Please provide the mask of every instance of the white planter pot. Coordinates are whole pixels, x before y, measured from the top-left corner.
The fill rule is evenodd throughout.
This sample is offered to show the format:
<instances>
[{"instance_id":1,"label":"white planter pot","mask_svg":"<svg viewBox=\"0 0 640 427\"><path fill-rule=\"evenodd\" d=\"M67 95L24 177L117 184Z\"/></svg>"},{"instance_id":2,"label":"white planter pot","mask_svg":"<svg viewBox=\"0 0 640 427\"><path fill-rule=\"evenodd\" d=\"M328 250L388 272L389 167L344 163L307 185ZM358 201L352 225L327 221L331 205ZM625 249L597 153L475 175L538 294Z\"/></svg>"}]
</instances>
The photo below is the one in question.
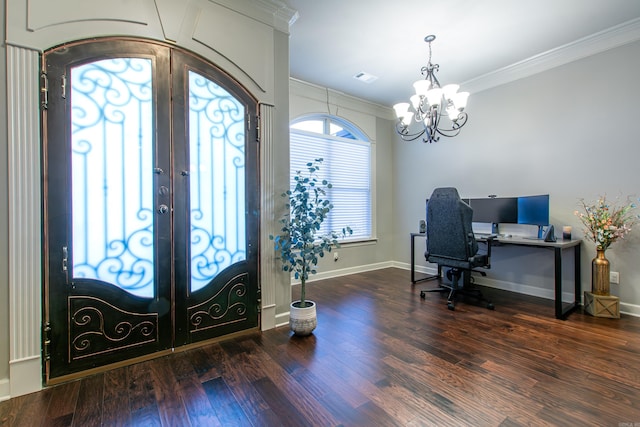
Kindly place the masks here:
<instances>
[{"instance_id":1,"label":"white planter pot","mask_svg":"<svg viewBox=\"0 0 640 427\"><path fill-rule=\"evenodd\" d=\"M317 325L316 306L315 302L307 300L307 307L303 308L295 306L301 302L299 301L295 301L290 304L290 328L294 333L295 335L302 336L310 335Z\"/></svg>"}]
</instances>

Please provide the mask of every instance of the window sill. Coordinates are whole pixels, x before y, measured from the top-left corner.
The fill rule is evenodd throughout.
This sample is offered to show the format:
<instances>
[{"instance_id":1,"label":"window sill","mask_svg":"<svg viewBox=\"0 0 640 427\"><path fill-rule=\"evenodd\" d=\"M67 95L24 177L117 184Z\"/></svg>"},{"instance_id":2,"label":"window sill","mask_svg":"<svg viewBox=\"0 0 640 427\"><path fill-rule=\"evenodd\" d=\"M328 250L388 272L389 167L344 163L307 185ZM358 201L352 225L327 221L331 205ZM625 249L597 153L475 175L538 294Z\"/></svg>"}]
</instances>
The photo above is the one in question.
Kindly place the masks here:
<instances>
[{"instance_id":1,"label":"window sill","mask_svg":"<svg viewBox=\"0 0 640 427\"><path fill-rule=\"evenodd\" d=\"M340 241L340 246L343 247L351 247L364 246L377 244L378 239L376 238L370 238L366 239L357 239Z\"/></svg>"}]
</instances>

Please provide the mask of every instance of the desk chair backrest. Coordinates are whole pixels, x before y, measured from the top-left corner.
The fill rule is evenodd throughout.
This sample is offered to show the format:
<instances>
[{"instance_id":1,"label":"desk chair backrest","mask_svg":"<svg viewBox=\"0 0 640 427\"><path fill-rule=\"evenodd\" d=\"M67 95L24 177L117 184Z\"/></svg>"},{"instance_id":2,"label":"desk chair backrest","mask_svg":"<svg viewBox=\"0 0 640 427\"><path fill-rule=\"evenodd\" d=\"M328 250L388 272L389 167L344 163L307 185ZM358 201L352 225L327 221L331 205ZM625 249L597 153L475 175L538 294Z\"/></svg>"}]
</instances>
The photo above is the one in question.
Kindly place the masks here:
<instances>
[{"instance_id":1,"label":"desk chair backrest","mask_svg":"<svg viewBox=\"0 0 640 427\"><path fill-rule=\"evenodd\" d=\"M478 245L473 235L472 222L473 211L470 206L460 199L456 188L436 188L427 202L427 259L431 256L463 261L470 261L478 251Z\"/></svg>"}]
</instances>

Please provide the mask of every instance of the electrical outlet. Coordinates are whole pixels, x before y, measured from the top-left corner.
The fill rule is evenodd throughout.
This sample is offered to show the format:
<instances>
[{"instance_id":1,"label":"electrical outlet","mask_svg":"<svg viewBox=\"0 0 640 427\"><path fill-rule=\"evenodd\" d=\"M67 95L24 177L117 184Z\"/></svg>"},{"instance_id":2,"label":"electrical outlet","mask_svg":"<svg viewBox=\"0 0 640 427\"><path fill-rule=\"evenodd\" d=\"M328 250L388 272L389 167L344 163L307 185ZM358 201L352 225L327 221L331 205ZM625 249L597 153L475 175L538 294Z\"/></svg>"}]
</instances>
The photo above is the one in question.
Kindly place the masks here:
<instances>
[{"instance_id":1,"label":"electrical outlet","mask_svg":"<svg viewBox=\"0 0 640 427\"><path fill-rule=\"evenodd\" d=\"M339 256L338 252L335 252L334 255L334 261L338 261L339 260Z\"/></svg>"},{"instance_id":2,"label":"electrical outlet","mask_svg":"<svg viewBox=\"0 0 640 427\"><path fill-rule=\"evenodd\" d=\"M619 284L619 272L610 272L610 283L613 284Z\"/></svg>"}]
</instances>

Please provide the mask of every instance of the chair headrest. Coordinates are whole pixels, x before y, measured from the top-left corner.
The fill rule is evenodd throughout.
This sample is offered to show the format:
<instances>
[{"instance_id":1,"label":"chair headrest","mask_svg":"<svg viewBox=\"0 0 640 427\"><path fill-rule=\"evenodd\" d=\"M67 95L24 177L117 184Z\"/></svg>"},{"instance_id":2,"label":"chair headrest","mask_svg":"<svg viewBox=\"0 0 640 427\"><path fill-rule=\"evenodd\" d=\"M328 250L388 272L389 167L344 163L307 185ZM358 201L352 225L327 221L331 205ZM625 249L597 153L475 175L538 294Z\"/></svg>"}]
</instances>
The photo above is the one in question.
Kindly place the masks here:
<instances>
[{"instance_id":1,"label":"chair headrest","mask_svg":"<svg viewBox=\"0 0 640 427\"><path fill-rule=\"evenodd\" d=\"M457 189L453 187L442 187L434 189L431 198L433 198L459 199L459 195Z\"/></svg>"}]
</instances>

